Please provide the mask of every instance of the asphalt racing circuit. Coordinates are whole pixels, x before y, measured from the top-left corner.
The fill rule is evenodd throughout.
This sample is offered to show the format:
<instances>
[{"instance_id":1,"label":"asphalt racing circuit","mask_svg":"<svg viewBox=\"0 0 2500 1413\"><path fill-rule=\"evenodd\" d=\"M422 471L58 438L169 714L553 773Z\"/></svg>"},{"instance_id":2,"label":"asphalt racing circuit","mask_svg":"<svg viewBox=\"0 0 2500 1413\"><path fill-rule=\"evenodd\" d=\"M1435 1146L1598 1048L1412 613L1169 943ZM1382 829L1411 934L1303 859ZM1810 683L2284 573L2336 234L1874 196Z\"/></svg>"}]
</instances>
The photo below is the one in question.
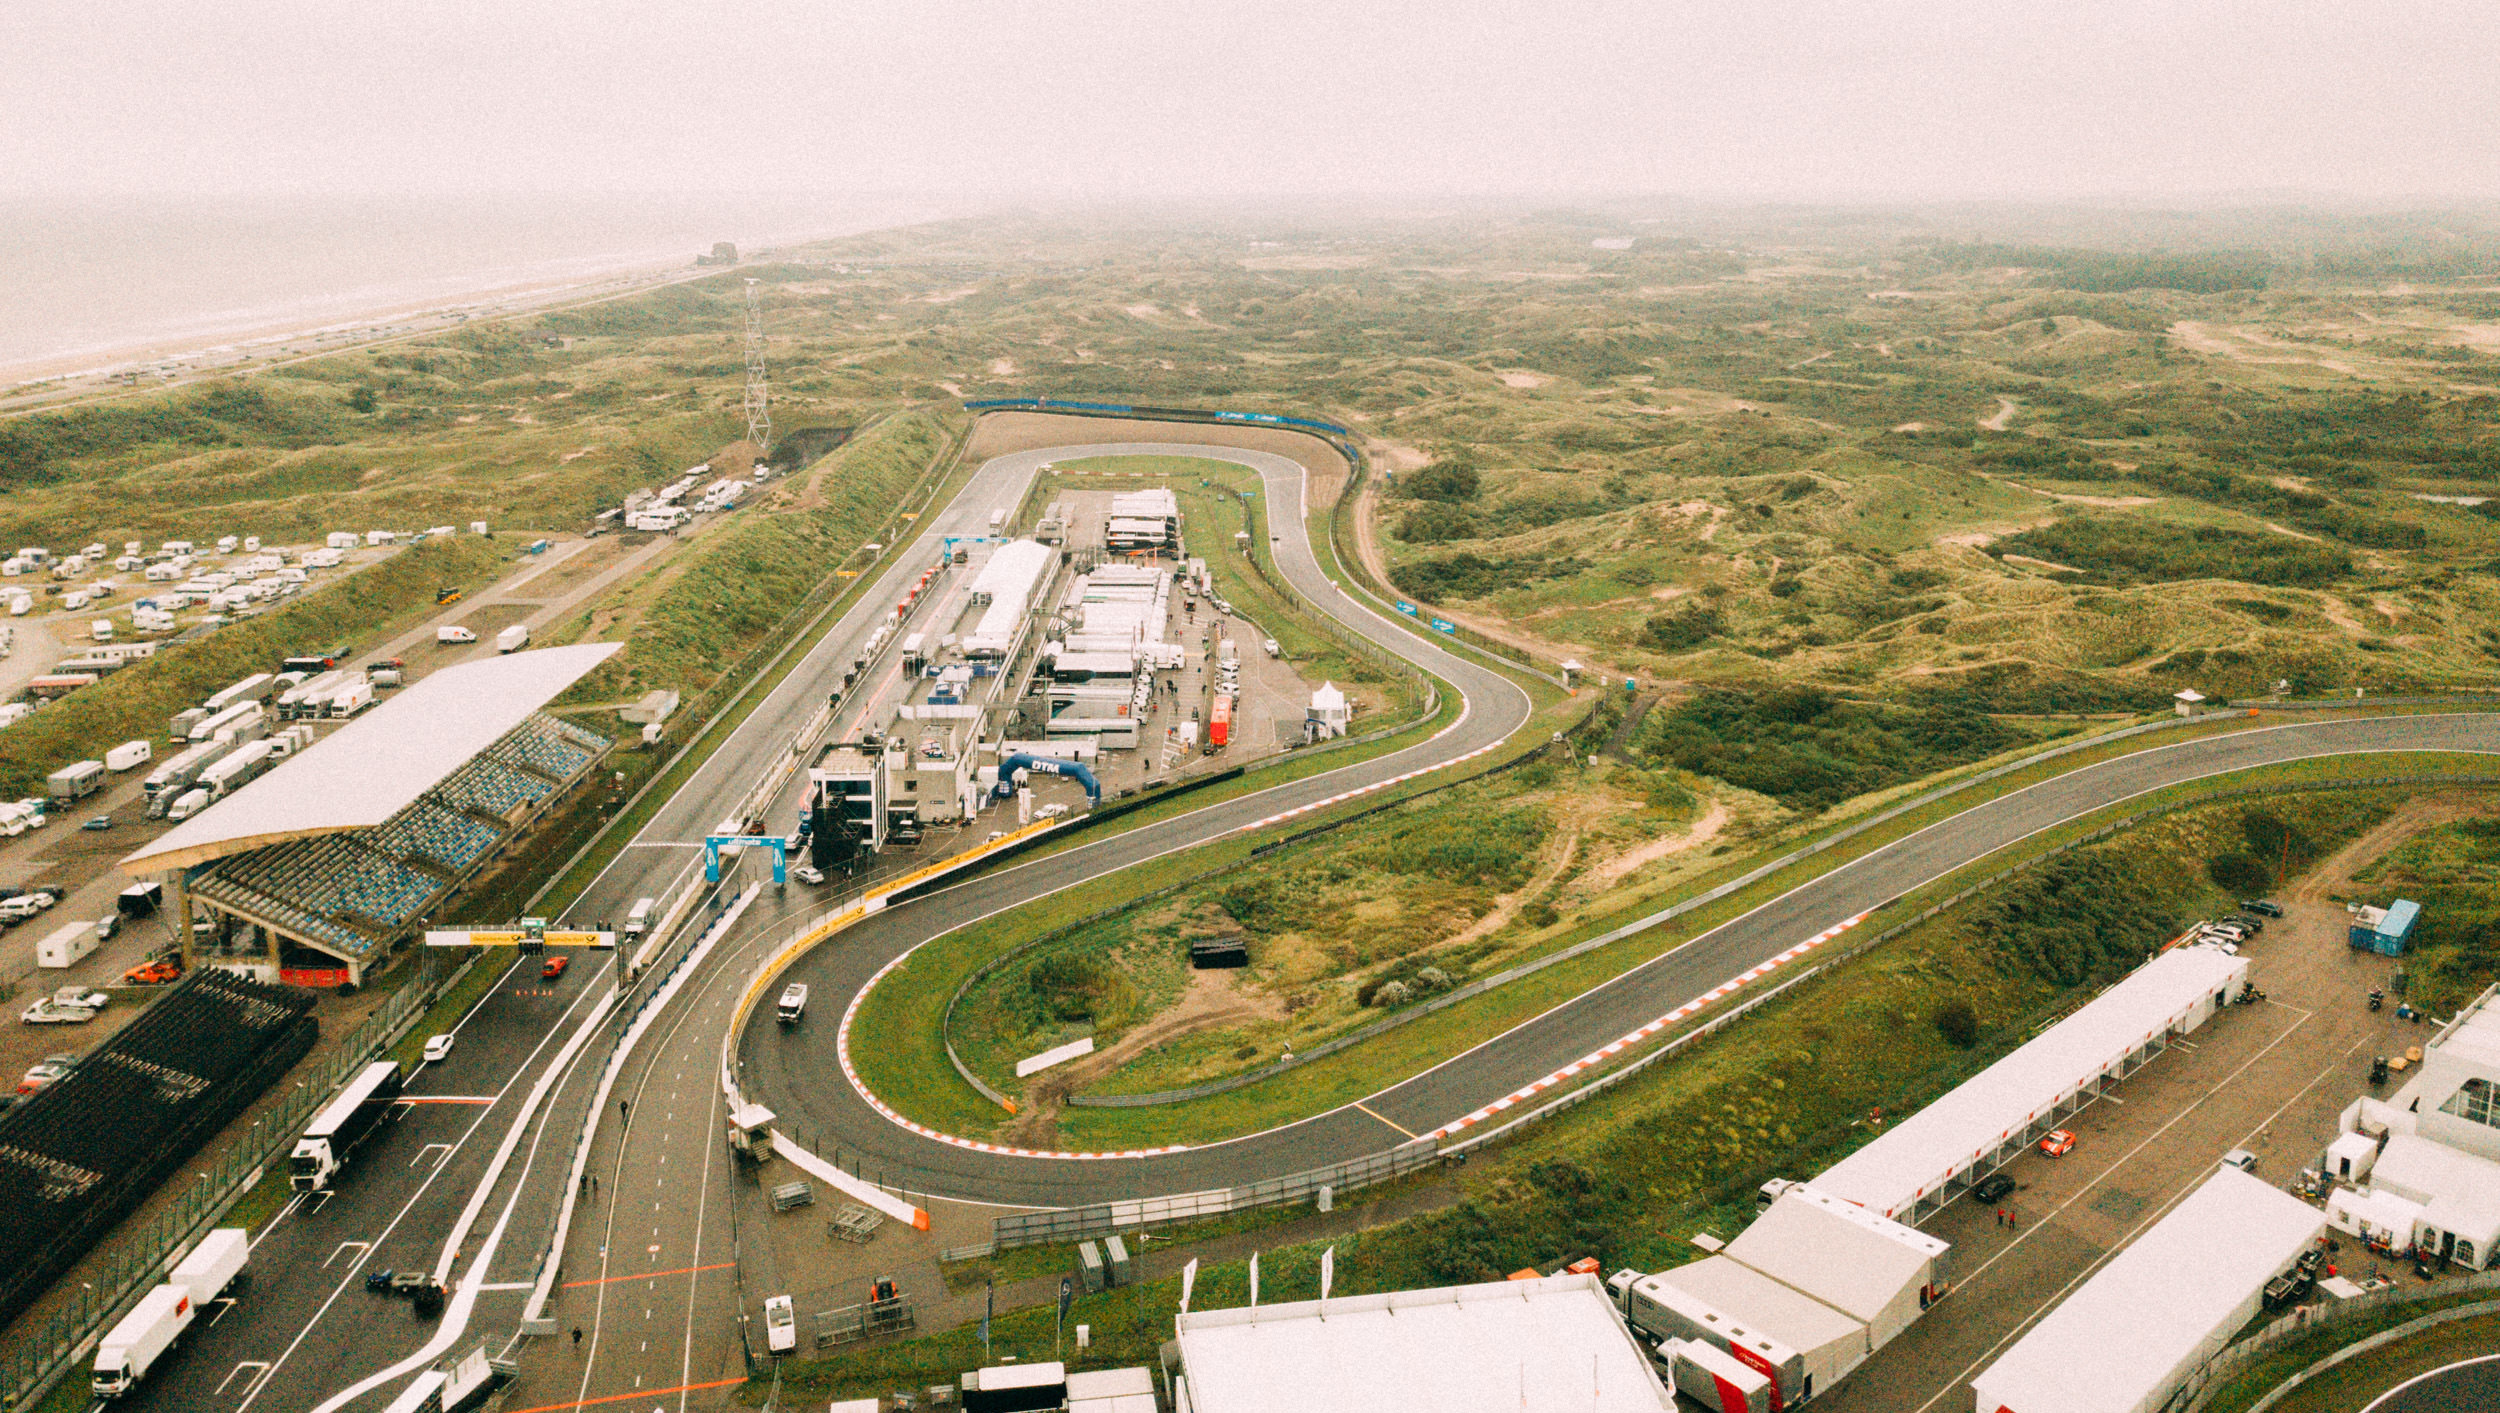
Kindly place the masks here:
<instances>
[{"instance_id":1,"label":"asphalt racing circuit","mask_svg":"<svg viewBox=\"0 0 2500 1413\"><path fill-rule=\"evenodd\" d=\"M1529 723L1531 697L1505 674L1415 632L1326 578L1304 533L1304 466L1277 453L1197 444L1130 442L1030 450L989 459L911 544L886 555L869 588L669 800L567 914L570 921L622 917L633 901L693 882L703 836L789 758L792 741L885 612L953 534L980 535L994 510L1013 512L1042 463L1096 455L1183 455L1244 464L1263 478L1275 564L1296 592L1351 631L1431 673L1462 699L1448 723L1395 751L1011 863L865 917L799 957L784 974L814 991L806 1025L746 1025L735 1060L740 1088L825 1156L922 1195L1017 1207L1062 1207L1229 1187L1467 1133L1524 1096L1751 976L1774 975L1885 902L2039 831L2165 785L2303 758L2366 751L2500 751L2500 720L2462 712L2255 725L2091 764L1967 810L1837 868L1558 1007L1353 1105L1234 1141L1124 1155L1027 1154L902 1123L845 1072L838 1024L874 977L916 946L983 917L1231 833L1284 828L1326 806L1438 771L1462 772ZM614 1010L646 1025L615 1065L607 1065L606 972L580 966L559 986L509 981L461 1023L452 1060L413 1077L413 1113L359 1160L365 1175L331 1198L290 1209L259 1237L253 1294L197 1337L176 1366L126 1400L139 1408L375 1410L436 1358L483 1343L499 1350L546 1287L545 1337L522 1345L514 1409L719 1406L747 1373L741 1322L766 1293L745 1285L720 1064L759 964L844 899L828 891L756 889L752 850L745 873L700 896L685 930L710 937L699 961L637 983ZM455 1295L439 1325L410 1320L404 1305L360 1291L363 1269L384 1263L446 1272ZM804 779L765 806L765 819L793 817ZM592 1113L596 1135L577 1165L576 1144Z\"/></svg>"}]
</instances>

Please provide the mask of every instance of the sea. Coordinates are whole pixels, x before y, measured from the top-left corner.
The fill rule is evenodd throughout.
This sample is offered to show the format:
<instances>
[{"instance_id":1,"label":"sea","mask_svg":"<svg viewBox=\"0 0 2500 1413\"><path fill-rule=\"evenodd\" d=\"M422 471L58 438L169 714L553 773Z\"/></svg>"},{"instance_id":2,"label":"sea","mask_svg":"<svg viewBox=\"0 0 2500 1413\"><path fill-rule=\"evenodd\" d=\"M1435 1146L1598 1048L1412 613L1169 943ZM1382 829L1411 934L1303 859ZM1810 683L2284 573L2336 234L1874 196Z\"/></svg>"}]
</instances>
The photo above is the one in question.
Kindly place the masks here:
<instances>
[{"instance_id":1,"label":"sea","mask_svg":"<svg viewBox=\"0 0 2500 1413\"><path fill-rule=\"evenodd\" d=\"M265 334L420 307L453 306L483 293L597 281L623 273L689 265L719 241L732 241L746 254L760 248L895 226L945 213L933 202L912 198L688 193L664 195L260 196L0 196L0 383L189 353Z\"/></svg>"}]
</instances>

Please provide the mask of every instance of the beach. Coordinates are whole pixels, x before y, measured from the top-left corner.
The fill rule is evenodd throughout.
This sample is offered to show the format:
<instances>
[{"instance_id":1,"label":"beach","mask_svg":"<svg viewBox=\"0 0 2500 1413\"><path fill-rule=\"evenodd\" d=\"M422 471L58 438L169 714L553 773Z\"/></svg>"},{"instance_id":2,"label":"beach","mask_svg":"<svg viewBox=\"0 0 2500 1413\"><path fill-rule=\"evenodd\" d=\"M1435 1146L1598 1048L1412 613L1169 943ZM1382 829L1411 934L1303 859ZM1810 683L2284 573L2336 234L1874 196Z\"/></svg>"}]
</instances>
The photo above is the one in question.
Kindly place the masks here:
<instances>
[{"instance_id":1,"label":"beach","mask_svg":"<svg viewBox=\"0 0 2500 1413\"><path fill-rule=\"evenodd\" d=\"M197 202L20 199L0 208L0 287L12 292L0 311L0 408L48 404L121 388L245 370L560 304L600 299L715 272L693 264L717 239L735 242L746 260L780 246L907 223L936 213L930 204L890 198L832 206L784 198L736 201L571 198L451 202L326 197L310 199Z\"/></svg>"}]
</instances>

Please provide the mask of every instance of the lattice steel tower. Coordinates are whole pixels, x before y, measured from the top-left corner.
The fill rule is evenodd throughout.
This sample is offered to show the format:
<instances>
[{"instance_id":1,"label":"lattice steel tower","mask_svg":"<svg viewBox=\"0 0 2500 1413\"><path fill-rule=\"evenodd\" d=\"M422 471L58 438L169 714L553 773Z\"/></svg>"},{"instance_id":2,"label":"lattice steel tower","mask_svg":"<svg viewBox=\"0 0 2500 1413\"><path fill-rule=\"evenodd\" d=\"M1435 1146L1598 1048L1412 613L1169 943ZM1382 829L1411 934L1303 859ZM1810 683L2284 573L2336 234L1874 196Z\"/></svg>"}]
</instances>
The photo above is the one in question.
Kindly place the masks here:
<instances>
[{"instance_id":1,"label":"lattice steel tower","mask_svg":"<svg viewBox=\"0 0 2500 1413\"><path fill-rule=\"evenodd\" d=\"M771 433L768 388L763 358L764 347L761 320L760 293L757 280L750 278L745 281L746 293L745 353L746 357L746 376L744 404L747 421L746 439L757 448L756 457L760 460L769 452Z\"/></svg>"}]
</instances>

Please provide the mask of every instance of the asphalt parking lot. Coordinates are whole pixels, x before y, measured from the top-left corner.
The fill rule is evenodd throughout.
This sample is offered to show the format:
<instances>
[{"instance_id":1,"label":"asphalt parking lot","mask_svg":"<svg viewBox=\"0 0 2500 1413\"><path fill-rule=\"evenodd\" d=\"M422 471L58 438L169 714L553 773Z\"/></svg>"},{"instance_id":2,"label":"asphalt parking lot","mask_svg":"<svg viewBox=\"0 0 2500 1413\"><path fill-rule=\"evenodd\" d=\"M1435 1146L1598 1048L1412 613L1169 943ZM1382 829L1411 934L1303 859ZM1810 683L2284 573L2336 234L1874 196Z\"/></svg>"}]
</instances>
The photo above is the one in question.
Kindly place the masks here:
<instances>
[{"instance_id":1,"label":"asphalt parking lot","mask_svg":"<svg viewBox=\"0 0 2500 1413\"><path fill-rule=\"evenodd\" d=\"M1835 1387L1823 1400L1837 1413L1957 1413L1971 1406L1970 1380L2114 1254L2191 1192L2235 1146L2257 1153L2256 1175L2283 1184L2317 1162L2345 1107L2366 1091L2370 1059L2422 1042L2431 1028L2367 1009L2366 993L2387 983L2395 962L2346 947L2347 913L2324 892L2361 860L2338 856L2281 898L2287 913L2244 949L2264 1001L2229 1008L2067 1124L2080 1141L2063 1159L2030 1152L2004 1170L2019 1186L1997 1209L1960 1200L1924 1226L1952 1244L1949 1294L1910 1329ZM2349 1275L2410 1275L2347 1244L2328 1259Z\"/></svg>"}]
</instances>

